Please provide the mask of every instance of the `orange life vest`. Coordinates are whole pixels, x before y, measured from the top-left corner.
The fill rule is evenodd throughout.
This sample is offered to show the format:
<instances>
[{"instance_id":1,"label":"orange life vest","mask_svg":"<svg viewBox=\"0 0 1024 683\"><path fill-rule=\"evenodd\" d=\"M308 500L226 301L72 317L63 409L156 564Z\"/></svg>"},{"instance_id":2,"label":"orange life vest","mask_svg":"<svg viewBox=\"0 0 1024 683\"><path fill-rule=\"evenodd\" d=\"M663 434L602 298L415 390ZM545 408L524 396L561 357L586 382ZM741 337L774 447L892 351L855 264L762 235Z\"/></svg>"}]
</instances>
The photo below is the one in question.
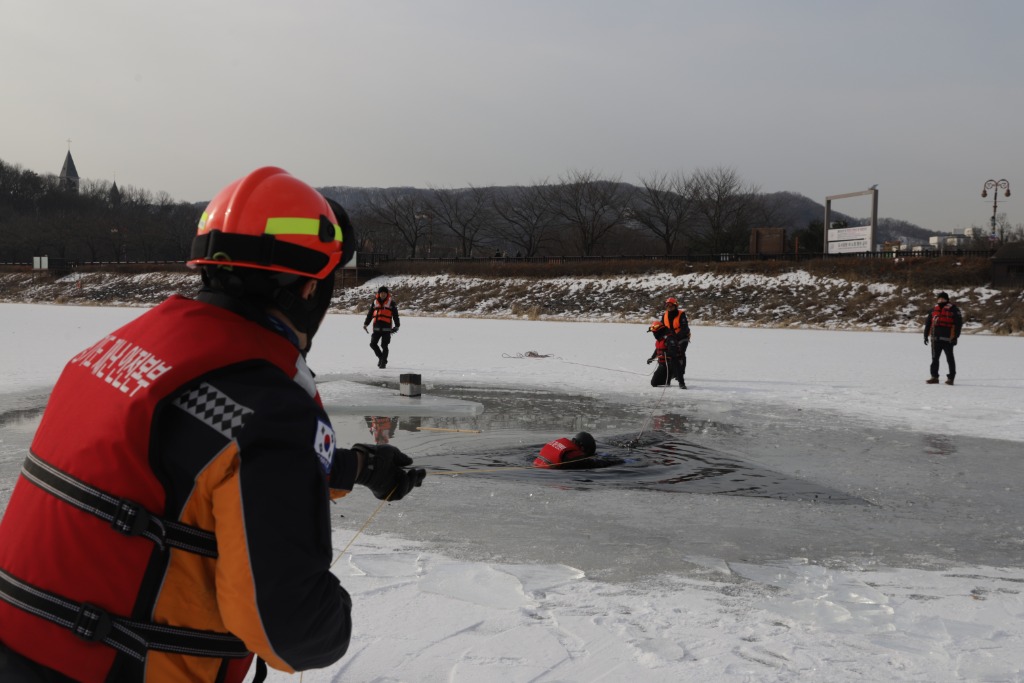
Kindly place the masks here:
<instances>
[{"instance_id":1,"label":"orange life vest","mask_svg":"<svg viewBox=\"0 0 1024 683\"><path fill-rule=\"evenodd\" d=\"M391 326L393 317L392 308L392 297L389 295L383 302L376 296L373 302L373 310L372 315L375 327Z\"/></svg>"},{"instance_id":2,"label":"orange life vest","mask_svg":"<svg viewBox=\"0 0 1024 683\"><path fill-rule=\"evenodd\" d=\"M666 310L663 316L662 323L670 330L672 334L679 334L682 330L682 324L685 319L685 309L679 308L674 311L677 315L673 316L669 316L673 311Z\"/></svg>"}]
</instances>

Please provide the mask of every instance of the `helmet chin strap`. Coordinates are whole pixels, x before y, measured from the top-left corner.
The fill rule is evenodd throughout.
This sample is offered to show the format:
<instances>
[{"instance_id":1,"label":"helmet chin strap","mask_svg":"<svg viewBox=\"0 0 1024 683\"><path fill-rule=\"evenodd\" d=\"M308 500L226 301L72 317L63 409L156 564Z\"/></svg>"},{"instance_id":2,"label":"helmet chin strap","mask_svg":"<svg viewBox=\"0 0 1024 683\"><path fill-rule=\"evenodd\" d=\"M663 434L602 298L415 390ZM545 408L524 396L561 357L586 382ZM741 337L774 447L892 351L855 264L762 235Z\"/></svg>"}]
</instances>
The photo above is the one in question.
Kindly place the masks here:
<instances>
[{"instance_id":1,"label":"helmet chin strap","mask_svg":"<svg viewBox=\"0 0 1024 683\"><path fill-rule=\"evenodd\" d=\"M315 280L316 288L309 298L303 298L300 291L309 279L296 276L286 276L253 269L235 268L230 270L222 268L202 268L203 284L212 291L224 293L230 297L263 309L270 307L280 312L296 330L307 336L306 348L302 350L305 355L311 347L312 339L321 324L333 297L335 277L334 270L321 280Z\"/></svg>"},{"instance_id":2,"label":"helmet chin strap","mask_svg":"<svg viewBox=\"0 0 1024 683\"><path fill-rule=\"evenodd\" d=\"M316 281L315 289L311 297L305 299L296 292L296 286L282 287L273 292L272 299L274 306L284 314L296 329L307 336L307 344L302 354L307 354L312 345L312 341L322 322L330 305L333 296L335 277L335 272L333 271L324 278ZM298 285L299 290L304 285Z\"/></svg>"}]
</instances>

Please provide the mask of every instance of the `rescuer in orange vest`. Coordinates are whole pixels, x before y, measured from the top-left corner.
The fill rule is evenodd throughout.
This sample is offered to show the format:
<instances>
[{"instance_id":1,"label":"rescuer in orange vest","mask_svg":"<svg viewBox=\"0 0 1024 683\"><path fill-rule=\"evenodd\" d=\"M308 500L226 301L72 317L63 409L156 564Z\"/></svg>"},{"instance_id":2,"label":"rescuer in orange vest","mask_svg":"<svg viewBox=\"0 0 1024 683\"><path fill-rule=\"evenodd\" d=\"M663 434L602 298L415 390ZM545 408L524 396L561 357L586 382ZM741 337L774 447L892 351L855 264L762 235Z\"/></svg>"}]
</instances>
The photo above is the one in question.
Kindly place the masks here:
<instances>
[{"instance_id":1,"label":"rescuer in orange vest","mask_svg":"<svg viewBox=\"0 0 1024 683\"><path fill-rule=\"evenodd\" d=\"M677 379L680 389L687 389L684 379L686 368L686 353L691 337L691 332L685 310L679 307L676 297L670 297L666 300L665 309L661 321L668 331L665 338L668 373L665 384L669 383L673 377Z\"/></svg>"},{"instance_id":2,"label":"rescuer in orange vest","mask_svg":"<svg viewBox=\"0 0 1024 683\"><path fill-rule=\"evenodd\" d=\"M388 360L389 346L392 334L397 334L400 326L399 312L395 301L386 286L380 286L365 318L363 326L364 331L368 331L368 327L372 320L373 326L373 331L371 336L370 345L378 359L378 368L386 368Z\"/></svg>"}]
</instances>

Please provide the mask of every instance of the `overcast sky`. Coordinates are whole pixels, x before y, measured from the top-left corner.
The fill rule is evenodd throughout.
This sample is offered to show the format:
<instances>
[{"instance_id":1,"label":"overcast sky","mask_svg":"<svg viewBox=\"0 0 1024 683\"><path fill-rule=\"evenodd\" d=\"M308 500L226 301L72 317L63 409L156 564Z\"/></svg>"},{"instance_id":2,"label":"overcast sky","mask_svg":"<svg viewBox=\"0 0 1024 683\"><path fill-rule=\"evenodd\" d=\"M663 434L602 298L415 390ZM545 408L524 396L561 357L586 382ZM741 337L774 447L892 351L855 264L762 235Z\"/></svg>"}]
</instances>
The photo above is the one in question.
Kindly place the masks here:
<instances>
[{"instance_id":1,"label":"overcast sky","mask_svg":"<svg viewBox=\"0 0 1024 683\"><path fill-rule=\"evenodd\" d=\"M189 201L207 201L220 187L260 165L280 165L315 186L437 186L527 184L582 169L632 182L655 173L729 166L762 191L793 191L818 200L879 185L879 213L940 231L988 224L993 201L979 197L985 180L1005 178L1024 194L1024 53L1021 49L1024 3L1017 0L852 0L721 0L693 2L682 0L330 0L240 0L152 2L0 0L0 92L4 101L0 159L40 173L59 173L68 145L83 179L110 180ZM833 202L833 209L855 216L870 215L869 197ZM999 209L1014 224L1024 222L1024 200L1000 197Z\"/></svg>"}]
</instances>

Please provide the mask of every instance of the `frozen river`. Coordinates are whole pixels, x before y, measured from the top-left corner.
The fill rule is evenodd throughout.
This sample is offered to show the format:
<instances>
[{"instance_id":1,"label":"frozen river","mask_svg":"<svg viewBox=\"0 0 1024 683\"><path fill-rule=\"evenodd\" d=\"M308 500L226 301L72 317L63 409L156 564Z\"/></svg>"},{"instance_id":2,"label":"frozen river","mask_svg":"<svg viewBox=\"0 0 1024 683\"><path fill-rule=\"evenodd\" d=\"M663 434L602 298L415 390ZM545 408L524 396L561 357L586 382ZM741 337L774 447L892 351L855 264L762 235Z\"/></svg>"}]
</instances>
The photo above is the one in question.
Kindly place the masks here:
<instances>
[{"instance_id":1,"label":"frozen river","mask_svg":"<svg viewBox=\"0 0 1024 683\"><path fill-rule=\"evenodd\" d=\"M357 375L330 373L317 377L341 444L385 439L414 456L429 472L424 494L395 514L382 514L374 522L374 529L436 544L446 551L480 560L496 557L525 562L563 562L568 554L590 576L616 580L688 570L688 556L707 555L726 561L761 562L799 556L813 562L867 565L927 566L934 563L977 563L1000 567L1024 567L1024 499L1017 490L1024 473L1021 442L939 432L898 429L864 416L783 403L724 400L708 391L649 388L643 392L609 390L601 395L537 388L426 382L418 400L400 396L395 378L370 380ZM46 387L14 386L0 395L0 510L5 504L46 401ZM621 465L585 471L541 471L529 466L541 444L584 429L596 435L602 454L625 460ZM358 528L376 501L352 497L336 509L339 528ZM632 449L620 448L632 436L645 443Z\"/></svg>"},{"instance_id":2,"label":"frozen river","mask_svg":"<svg viewBox=\"0 0 1024 683\"><path fill-rule=\"evenodd\" d=\"M1018 492L1024 477L1024 374L1021 338L970 337L958 347L961 374L955 387L924 385L925 351L916 335L696 328L703 345L691 347L689 390L651 388L645 364L650 340L636 326L409 318L393 348L393 370L375 371L356 316L331 316L310 359L341 444L385 440L411 454L429 477L407 500L383 506L360 490L333 506L337 548L357 539L335 570L354 596L360 619L352 656L310 680L455 681L801 681L805 680L1024 681L1024 501ZM139 311L4 305L3 312L71 332L16 339L0 394L0 509L5 505L51 386L66 358ZM595 434L601 455L622 462L592 471L544 471L529 466L543 442L582 430ZM381 672L370 654L392 652L397 628L403 652L393 670ZM399 374L423 373L421 398L399 396ZM907 359L836 366L835 357L888 359ZM766 348L771 367L749 356L750 348ZM547 353L543 359L515 355L528 349Z\"/></svg>"}]
</instances>

